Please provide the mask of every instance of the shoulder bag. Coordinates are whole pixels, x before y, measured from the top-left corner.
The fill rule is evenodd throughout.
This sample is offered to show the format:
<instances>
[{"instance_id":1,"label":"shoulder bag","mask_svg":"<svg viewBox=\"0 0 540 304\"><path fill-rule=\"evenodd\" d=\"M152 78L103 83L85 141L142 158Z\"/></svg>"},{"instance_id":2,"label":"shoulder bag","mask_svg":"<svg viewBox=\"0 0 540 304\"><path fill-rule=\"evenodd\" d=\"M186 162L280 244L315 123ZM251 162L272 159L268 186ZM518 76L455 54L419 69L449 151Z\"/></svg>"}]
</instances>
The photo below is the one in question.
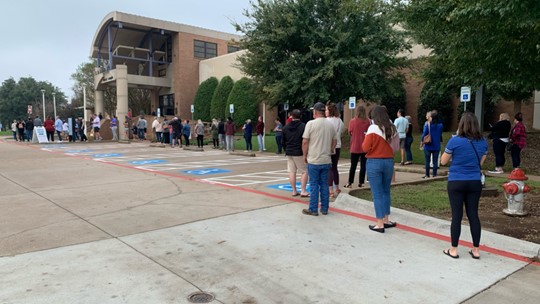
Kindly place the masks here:
<instances>
[{"instance_id":1,"label":"shoulder bag","mask_svg":"<svg viewBox=\"0 0 540 304\"><path fill-rule=\"evenodd\" d=\"M481 167L480 158L475 147L472 142L472 140L469 140L470 143L473 149L474 150L477 157L479 169L480 170L481 178L482 187L485 187L485 176L483 172L482 171Z\"/></svg>"},{"instance_id":2,"label":"shoulder bag","mask_svg":"<svg viewBox=\"0 0 540 304\"><path fill-rule=\"evenodd\" d=\"M428 134L424 136L423 140L422 141L423 144L431 144L432 141L430 131L430 125L428 122L427 126L428 124Z\"/></svg>"}]
</instances>

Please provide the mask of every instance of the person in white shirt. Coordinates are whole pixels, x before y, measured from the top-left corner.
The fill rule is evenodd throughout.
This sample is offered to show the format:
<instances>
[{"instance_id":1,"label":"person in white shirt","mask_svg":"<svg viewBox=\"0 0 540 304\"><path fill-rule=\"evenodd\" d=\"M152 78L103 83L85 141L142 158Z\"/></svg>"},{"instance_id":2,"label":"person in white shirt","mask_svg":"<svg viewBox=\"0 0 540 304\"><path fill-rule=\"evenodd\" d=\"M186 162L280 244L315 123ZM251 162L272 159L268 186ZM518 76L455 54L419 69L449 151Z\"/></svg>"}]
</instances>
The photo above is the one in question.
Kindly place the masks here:
<instances>
[{"instance_id":1,"label":"person in white shirt","mask_svg":"<svg viewBox=\"0 0 540 304\"><path fill-rule=\"evenodd\" d=\"M69 126L67 122L68 121L64 121L62 127L63 137L64 135L65 140L69 141Z\"/></svg>"},{"instance_id":2,"label":"person in white shirt","mask_svg":"<svg viewBox=\"0 0 540 304\"><path fill-rule=\"evenodd\" d=\"M343 132L344 128L344 124L340 117L340 113L335 103L329 102L331 103L327 103L325 113L327 120L331 123L335 130L337 138L335 153L331 155L332 165L330 169L328 174L328 178L329 194L330 198L335 198L341 191L339 187L339 181L338 162L340 157L341 147L341 136ZM334 194L334 186L335 188L335 194Z\"/></svg>"},{"instance_id":3,"label":"person in white shirt","mask_svg":"<svg viewBox=\"0 0 540 304\"><path fill-rule=\"evenodd\" d=\"M397 117L398 116L394 122L394 124L396 127L400 140L400 152L401 160L400 165L404 165L405 163L405 148L406 134L408 129L409 123L407 119L405 117L405 112L403 109L399 109L397 113Z\"/></svg>"},{"instance_id":4,"label":"person in white shirt","mask_svg":"<svg viewBox=\"0 0 540 304\"><path fill-rule=\"evenodd\" d=\"M101 141L102 139L102 138L99 132L100 130L100 119L98 115L94 114L92 116L92 125L94 132L94 139L97 141Z\"/></svg>"}]
</instances>

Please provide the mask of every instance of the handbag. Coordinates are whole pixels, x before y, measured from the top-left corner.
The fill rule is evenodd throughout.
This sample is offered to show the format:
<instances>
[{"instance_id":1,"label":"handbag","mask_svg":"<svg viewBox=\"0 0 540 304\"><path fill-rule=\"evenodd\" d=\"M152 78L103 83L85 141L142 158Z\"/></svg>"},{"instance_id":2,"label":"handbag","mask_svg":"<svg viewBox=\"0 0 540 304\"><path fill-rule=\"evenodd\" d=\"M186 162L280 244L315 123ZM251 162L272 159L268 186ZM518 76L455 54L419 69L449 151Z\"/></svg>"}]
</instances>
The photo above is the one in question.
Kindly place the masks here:
<instances>
[{"instance_id":1,"label":"handbag","mask_svg":"<svg viewBox=\"0 0 540 304\"><path fill-rule=\"evenodd\" d=\"M393 153L396 153L399 149L400 151L400 139L398 133L397 133L391 138L389 143L392 149Z\"/></svg>"},{"instance_id":2,"label":"handbag","mask_svg":"<svg viewBox=\"0 0 540 304\"><path fill-rule=\"evenodd\" d=\"M482 187L485 187L485 176L482 170L480 162L480 158L475 147L474 146L471 140L469 140L470 143L474 150L477 157L479 168L481 176L481 181Z\"/></svg>"},{"instance_id":3,"label":"handbag","mask_svg":"<svg viewBox=\"0 0 540 304\"><path fill-rule=\"evenodd\" d=\"M422 141L423 144L431 144L432 141L430 131L430 125L428 122L428 134L424 136L423 140Z\"/></svg>"}]
</instances>

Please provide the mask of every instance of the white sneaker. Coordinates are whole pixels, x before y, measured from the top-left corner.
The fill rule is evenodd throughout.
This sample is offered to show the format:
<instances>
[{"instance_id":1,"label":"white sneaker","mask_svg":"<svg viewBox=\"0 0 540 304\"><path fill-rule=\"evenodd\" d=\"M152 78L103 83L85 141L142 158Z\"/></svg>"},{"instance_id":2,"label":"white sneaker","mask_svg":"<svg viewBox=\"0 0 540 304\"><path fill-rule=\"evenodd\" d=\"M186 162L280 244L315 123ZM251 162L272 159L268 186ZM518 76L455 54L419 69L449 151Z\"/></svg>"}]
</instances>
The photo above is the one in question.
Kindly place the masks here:
<instances>
[{"instance_id":1,"label":"white sneaker","mask_svg":"<svg viewBox=\"0 0 540 304\"><path fill-rule=\"evenodd\" d=\"M488 173L493 174L501 174L505 172L502 170L489 170Z\"/></svg>"}]
</instances>

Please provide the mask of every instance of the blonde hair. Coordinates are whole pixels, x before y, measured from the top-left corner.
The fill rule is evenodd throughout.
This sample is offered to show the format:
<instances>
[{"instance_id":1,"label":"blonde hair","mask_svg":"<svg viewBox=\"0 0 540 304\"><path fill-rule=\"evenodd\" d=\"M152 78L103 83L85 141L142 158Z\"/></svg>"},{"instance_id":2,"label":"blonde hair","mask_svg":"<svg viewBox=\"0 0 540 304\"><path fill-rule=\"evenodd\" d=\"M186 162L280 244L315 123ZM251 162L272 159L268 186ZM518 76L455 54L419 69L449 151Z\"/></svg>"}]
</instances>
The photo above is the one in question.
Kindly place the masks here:
<instances>
[{"instance_id":1,"label":"blonde hair","mask_svg":"<svg viewBox=\"0 0 540 304\"><path fill-rule=\"evenodd\" d=\"M510 121L510 117L508 113L501 113L499 117L500 117L500 120L505 120Z\"/></svg>"}]
</instances>

